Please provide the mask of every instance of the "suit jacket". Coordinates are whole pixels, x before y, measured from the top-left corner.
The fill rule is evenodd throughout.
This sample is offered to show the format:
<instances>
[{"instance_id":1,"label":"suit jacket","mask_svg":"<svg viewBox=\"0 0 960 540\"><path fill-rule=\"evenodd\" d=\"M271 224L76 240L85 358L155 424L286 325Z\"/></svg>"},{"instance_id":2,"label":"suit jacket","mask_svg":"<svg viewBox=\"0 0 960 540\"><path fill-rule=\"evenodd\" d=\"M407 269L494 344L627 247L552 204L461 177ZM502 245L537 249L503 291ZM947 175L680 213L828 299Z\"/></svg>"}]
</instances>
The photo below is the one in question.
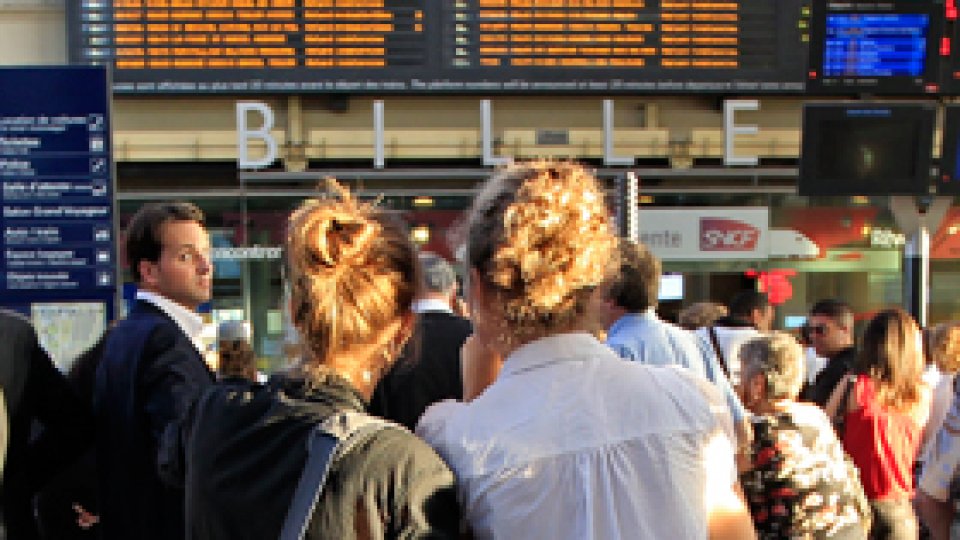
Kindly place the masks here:
<instances>
[{"instance_id":1,"label":"suit jacket","mask_svg":"<svg viewBox=\"0 0 960 540\"><path fill-rule=\"evenodd\" d=\"M33 496L56 472L82 455L91 440L92 428L90 409L74 392L67 380L57 369L42 346L31 324L22 315L0 309L0 385L6 400L9 429L8 446L2 488L2 510L6 524L7 538L30 540L38 537L32 509ZM38 425L42 429L30 437Z\"/></svg>"},{"instance_id":2,"label":"suit jacket","mask_svg":"<svg viewBox=\"0 0 960 540\"><path fill-rule=\"evenodd\" d=\"M472 326L468 320L446 312L428 311L418 315L415 337L407 346L400 358L379 382L373 393L370 405L370 413L400 423L412 431L420 417L430 404L445 399L462 399L462 387L460 349L467 338L472 332Z\"/></svg>"},{"instance_id":3,"label":"suit jacket","mask_svg":"<svg viewBox=\"0 0 960 540\"><path fill-rule=\"evenodd\" d=\"M148 302L138 301L128 317L117 325L107 338L102 360L97 370L94 395L94 407L97 430L97 463L101 501L102 533L104 540L120 540L181 539L184 534L184 502L182 490L167 486L161 481L157 468L159 442L168 424L182 416L206 387L213 383L214 376L188 337L163 311Z\"/></svg>"},{"instance_id":4,"label":"suit jacket","mask_svg":"<svg viewBox=\"0 0 960 540\"><path fill-rule=\"evenodd\" d=\"M818 373L813 383L804 387L801 393L801 400L812 402L824 408L835 388L847 373L851 373L855 364L857 351L855 347L850 347L840 351L828 360L827 366Z\"/></svg>"}]
</instances>

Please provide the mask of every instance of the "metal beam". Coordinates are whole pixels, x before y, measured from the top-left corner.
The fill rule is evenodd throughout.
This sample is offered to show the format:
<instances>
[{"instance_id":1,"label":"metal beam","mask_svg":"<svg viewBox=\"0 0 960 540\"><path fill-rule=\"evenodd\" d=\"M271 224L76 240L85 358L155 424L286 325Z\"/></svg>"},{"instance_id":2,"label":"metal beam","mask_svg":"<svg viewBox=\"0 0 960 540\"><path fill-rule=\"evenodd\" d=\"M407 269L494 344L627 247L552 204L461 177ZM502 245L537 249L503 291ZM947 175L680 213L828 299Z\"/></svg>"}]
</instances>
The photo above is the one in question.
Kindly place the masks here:
<instances>
[{"instance_id":1,"label":"metal beam","mask_svg":"<svg viewBox=\"0 0 960 540\"><path fill-rule=\"evenodd\" d=\"M238 171L238 177L248 183L264 183L305 181L314 182L329 176L345 179L389 180L441 179L485 179L492 174L493 168L455 168L361 169L320 169L301 172L271 171ZM601 178L614 178L632 172L642 179L703 179L784 180L797 179L798 168L699 168L681 169L659 168L595 168L594 173Z\"/></svg>"}]
</instances>

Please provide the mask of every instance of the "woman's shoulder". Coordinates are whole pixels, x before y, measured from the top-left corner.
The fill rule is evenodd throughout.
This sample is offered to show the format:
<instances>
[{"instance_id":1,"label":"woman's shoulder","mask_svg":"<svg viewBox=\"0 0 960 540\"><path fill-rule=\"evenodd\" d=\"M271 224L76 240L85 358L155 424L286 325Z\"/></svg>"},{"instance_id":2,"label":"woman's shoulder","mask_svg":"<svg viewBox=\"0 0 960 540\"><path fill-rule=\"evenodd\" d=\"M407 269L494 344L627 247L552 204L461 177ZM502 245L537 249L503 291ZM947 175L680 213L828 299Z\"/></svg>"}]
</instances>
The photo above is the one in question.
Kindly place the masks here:
<instances>
[{"instance_id":1,"label":"woman's shoulder","mask_svg":"<svg viewBox=\"0 0 960 540\"><path fill-rule=\"evenodd\" d=\"M351 448L343 457L342 467L376 484L410 489L410 484L417 484L421 486L434 486L430 489L452 489L455 485L454 474L448 465L431 446L402 426L385 421L381 426ZM405 488L394 486L400 478L409 485Z\"/></svg>"},{"instance_id":2,"label":"woman's shoulder","mask_svg":"<svg viewBox=\"0 0 960 540\"><path fill-rule=\"evenodd\" d=\"M800 426L810 426L820 428L828 428L832 429L830 421L825 412L818 406L812 403L800 402L791 402L787 410L792 418L793 422Z\"/></svg>"}]
</instances>

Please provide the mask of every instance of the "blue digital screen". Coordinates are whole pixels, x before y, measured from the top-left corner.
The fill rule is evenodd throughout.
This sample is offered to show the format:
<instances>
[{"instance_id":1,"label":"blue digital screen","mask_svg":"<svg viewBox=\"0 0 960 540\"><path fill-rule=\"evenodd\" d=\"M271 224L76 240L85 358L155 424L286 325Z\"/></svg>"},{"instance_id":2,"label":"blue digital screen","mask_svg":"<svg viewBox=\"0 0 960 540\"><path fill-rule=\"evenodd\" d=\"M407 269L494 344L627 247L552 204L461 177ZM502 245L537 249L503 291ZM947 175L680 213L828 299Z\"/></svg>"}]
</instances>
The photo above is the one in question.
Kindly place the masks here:
<instances>
[{"instance_id":1,"label":"blue digital screen","mask_svg":"<svg viewBox=\"0 0 960 540\"><path fill-rule=\"evenodd\" d=\"M54 302L103 303L108 318L114 318L117 261L114 233L114 186L111 154L108 74L104 67L70 66L66 67L17 67L0 69L0 221L2 249L0 255L0 305L28 314L33 304Z\"/></svg>"},{"instance_id":2,"label":"blue digital screen","mask_svg":"<svg viewBox=\"0 0 960 540\"><path fill-rule=\"evenodd\" d=\"M940 92L940 48L945 25L943 0L888 0L881 2L870 0L825 0L812 2L809 39L808 92L815 94L841 95L851 93L862 96L881 95L934 95Z\"/></svg>"},{"instance_id":3,"label":"blue digital screen","mask_svg":"<svg viewBox=\"0 0 960 540\"><path fill-rule=\"evenodd\" d=\"M833 14L826 17L826 35L824 47L823 76L828 77L850 76L855 77L918 77L923 74L927 52L926 45L930 22L927 14Z\"/></svg>"}]
</instances>

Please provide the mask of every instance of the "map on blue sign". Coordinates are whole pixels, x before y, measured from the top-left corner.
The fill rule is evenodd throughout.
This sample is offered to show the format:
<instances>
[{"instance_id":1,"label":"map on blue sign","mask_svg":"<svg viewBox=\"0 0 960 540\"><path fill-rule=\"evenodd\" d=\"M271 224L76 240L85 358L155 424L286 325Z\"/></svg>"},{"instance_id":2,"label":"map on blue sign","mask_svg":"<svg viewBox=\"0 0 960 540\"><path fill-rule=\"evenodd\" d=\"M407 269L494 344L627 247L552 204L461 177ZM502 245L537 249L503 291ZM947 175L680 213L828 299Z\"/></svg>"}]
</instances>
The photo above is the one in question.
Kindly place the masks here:
<instances>
[{"instance_id":1,"label":"map on blue sign","mask_svg":"<svg viewBox=\"0 0 960 540\"><path fill-rule=\"evenodd\" d=\"M109 79L105 68L90 66L24 67L0 68L0 226L2 230L0 260L0 305L32 317L46 348L60 361L92 344L81 342L98 338L107 321L114 317L117 265L114 232L114 188L110 133Z\"/></svg>"}]
</instances>

